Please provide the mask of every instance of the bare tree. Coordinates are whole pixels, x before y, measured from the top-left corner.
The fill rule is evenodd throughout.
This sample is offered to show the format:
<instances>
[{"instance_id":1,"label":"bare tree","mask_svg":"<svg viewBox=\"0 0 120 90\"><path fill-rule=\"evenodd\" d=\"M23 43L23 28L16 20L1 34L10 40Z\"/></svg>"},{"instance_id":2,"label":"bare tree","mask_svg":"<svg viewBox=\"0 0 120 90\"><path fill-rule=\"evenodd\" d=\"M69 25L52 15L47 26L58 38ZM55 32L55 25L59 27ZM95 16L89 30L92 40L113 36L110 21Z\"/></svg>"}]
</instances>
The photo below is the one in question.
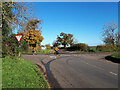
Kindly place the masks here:
<instances>
[{"instance_id":1,"label":"bare tree","mask_svg":"<svg viewBox=\"0 0 120 90\"><path fill-rule=\"evenodd\" d=\"M114 46L116 38L115 35L116 34L115 31L118 27L116 23L112 22L110 23L108 23L103 26L103 29L104 31L102 35L103 37L103 42L106 44L112 44Z\"/></svg>"},{"instance_id":2,"label":"bare tree","mask_svg":"<svg viewBox=\"0 0 120 90\"><path fill-rule=\"evenodd\" d=\"M25 23L32 17L33 17L32 13L32 9L30 5L28 3L24 2L3 2L2 0L1 4L2 10L2 24L5 22L8 27L12 29L12 31L16 29L17 30L20 32L21 31L24 29L25 29Z\"/></svg>"},{"instance_id":3,"label":"bare tree","mask_svg":"<svg viewBox=\"0 0 120 90\"><path fill-rule=\"evenodd\" d=\"M79 40L75 38L73 38L73 44L75 44L79 43Z\"/></svg>"}]
</instances>

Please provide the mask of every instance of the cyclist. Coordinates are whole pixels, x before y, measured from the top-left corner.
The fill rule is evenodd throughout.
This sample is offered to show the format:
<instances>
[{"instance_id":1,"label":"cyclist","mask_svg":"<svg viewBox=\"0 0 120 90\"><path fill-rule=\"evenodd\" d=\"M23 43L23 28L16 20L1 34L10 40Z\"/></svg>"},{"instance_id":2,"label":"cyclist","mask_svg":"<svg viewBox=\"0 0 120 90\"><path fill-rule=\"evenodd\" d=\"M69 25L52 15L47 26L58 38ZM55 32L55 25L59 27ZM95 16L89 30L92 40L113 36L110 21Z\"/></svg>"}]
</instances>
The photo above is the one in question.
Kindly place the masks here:
<instances>
[{"instance_id":1,"label":"cyclist","mask_svg":"<svg viewBox=\"0 0 120 90\"><path fill-rule=\"evenodd\" d=\"M58 52L59 50L56 46L55 48L54 51L55 49L55 54L58 55L60 53Z\"/></svg>"},{"instance_id":2,"label":"cyclist","mask_svg":"<svg viewBox=\"0 0 120 90\"><path fill-rule=\"evenodd\" d=\"M35 52L36 54L36 49L34 47L32 53L33 51L33 56Z\"/></svg>"}]
</instances>

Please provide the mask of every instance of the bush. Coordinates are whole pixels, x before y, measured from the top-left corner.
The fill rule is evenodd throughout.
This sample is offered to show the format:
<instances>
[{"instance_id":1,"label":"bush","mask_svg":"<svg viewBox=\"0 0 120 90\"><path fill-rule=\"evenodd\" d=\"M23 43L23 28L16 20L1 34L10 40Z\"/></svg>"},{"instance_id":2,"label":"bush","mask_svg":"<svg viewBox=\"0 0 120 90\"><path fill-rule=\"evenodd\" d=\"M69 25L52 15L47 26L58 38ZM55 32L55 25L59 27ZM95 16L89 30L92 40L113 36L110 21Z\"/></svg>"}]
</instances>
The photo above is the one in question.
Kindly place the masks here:
<instances>
[{"instance_id":1,"label":"bush","mask_svg":"<svg viewBox=\"0 0 120 90\"><path fill-rule=\"evenodd\" d=\"M2 57L9 56L14 56L12 57L17 56L18 56L19 50L19 42L16 40L15 35L16 34L11 34L10 36L4 37L3 36L3 40L2 43L3 41L2 46ZM21 52L26 51L28 50L28 46L26 42L25 43L24 39L21 39L20 44L21 47L20 48Z\"/></svg>"},{"instance_id":2,"label":"bush","mask_svg":"<svg viewBox=\"0 0 120 90\"><path fill-rule=\"evenodd\" d=\"M38 52L42 51L41 50L41 46L38 46Z\"/></svg>"},{"instance_id":3,"label":"bush","mask_svg":"<svg viewBox=\"0 0 120 90\"><path fill-rule=\"evenodd\" d=\"M120 51L120 44L117 44L115 48L116 48L116 51Z\"/></svg>"},{"instance_id":4,"label":"bush","mask_svg":"<svg viewBox=\"0 0 120 90\"><path fill-rule=\"evenodd\" d=\"M96 50L101 51L114 51L114 49L112 45L98 45L96 49Z\"/></svg>"},{"instance_id":5,"label":"bush","mask_svg":"<svg viewBox=\"0 0 120 90\"><path fill-rule=\"evenodd\" d=\"M51 49L51 46L48 44L45 45L47 49Z\"/></svg>"},{"instance_id":6,"label":"bush","mask_svg":"<svg viewBox=\"0 0 120 90\"><path fill-rule=\"evenodd\" d=\"M90 46L89 48L89 52L96 52L96 46Z\"/></svg>"},{"instance_id":7,"label":"bush","mask_svg":"<svg viewBox=\"0 0 120 90\"><path fill-rule=\"evenodd\" d=\"M84 51L88 51L89 50L89 46L87 44L81 43L77 43L79 44L75 44L68 48L66 49L68 50L72 50L73 51L77 50Z\"/></svg>"}]
</instances>

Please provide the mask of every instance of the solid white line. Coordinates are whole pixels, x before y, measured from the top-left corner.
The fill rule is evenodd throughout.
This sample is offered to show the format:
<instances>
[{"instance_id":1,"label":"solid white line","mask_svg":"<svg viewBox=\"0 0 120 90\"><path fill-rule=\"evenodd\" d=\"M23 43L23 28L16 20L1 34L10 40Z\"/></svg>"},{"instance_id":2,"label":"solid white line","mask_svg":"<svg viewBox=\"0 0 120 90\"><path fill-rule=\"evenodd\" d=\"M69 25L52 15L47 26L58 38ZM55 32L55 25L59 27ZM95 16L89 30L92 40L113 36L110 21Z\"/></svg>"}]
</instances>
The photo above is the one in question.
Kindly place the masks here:
<instances>
[{"instance_id":1,"label":"solid white line","mask_svg":"<svg viewBox=\"0 0 120 90\"><path fill-rule=\"evenodd\" d=\"M116 73L110 72L108 72L114 75L118 75Z\"/></svg>"}]
</instances>

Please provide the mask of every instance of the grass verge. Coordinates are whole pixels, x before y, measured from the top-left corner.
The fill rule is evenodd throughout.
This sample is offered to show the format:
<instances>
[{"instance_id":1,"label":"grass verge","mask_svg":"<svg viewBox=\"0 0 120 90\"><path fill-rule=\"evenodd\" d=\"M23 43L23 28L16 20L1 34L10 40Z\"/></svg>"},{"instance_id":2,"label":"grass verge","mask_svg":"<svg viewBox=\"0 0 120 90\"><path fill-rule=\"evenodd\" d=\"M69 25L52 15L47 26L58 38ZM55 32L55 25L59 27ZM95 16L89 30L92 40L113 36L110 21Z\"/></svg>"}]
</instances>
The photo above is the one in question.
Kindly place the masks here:
<instances>
[{"instance_id":1,"label":"grass verge","mask_svg":"<svg viewBox=\"0 0 120 90\"><path fill-rule=\"evenodd\" d=\"M42 50L39 52L34 53L36 54L45 54L50 53L54 53L54 51L52 50L46 49L48 50ZM21 54L34 54L31 52L24 52Z\"/></svg>"},{"instance_id":2,"label":"grass verge","mask_svg":"<svg viewBox=\"0 0 120 90\"><path fill-rule=\"evenodd\" d=\"M45 50L41 50L40 52L36 52L37 54L41 54L50 53L54 53L54 51L52 50L47 49Z\"/></svg>"},{"instance_id":3,"label":"grass verge","mask_svg":"<svg viewBox=\"0 0 120 90\"><path fill-rule=\"evenodd\" d=\"M2 88L49 88L48 86L48 82L47 82L37 66L38 65L33 64L33 63L22 59L18 60L19 59L13 59L9 57L6 57L2 59L2 65L3 63L2 68Z\"/></svg>"},{"instance_id":4,"label":"grass verge","mask_svg":"<svg viewBox=\"0 0 120 90\"><path fill-rule=\"evenodd\" d=\"M111 61L115 63L120 63L120 53L115 53L109 56L106 56L105 59Z\"/></svg>"},{"instance_id":5,"label":"grass verge","mask_svg":"<svg viewBox=\"0 0 120 90\"><path fill-rule=\"evenodd\" d=\"M117 59L120 59L120 53L116 53L111 55L110 56Z\"/></svg>"}]
</instances>

